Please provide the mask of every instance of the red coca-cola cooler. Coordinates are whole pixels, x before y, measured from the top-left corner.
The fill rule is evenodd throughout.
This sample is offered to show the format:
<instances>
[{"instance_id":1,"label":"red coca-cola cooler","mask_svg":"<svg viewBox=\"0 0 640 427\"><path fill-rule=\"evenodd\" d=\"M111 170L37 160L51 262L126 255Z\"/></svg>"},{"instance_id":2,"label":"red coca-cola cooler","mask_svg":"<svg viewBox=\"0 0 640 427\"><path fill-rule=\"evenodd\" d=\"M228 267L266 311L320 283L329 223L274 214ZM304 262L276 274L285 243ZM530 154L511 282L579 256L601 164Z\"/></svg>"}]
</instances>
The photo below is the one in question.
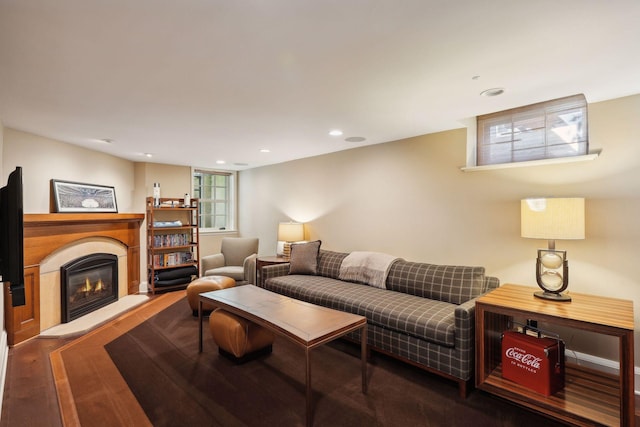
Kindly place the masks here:
<instances>
[{"instance_id":1,"label":"red coca-cola cooler","mask_svg":"<svg viewBox=\"0 0 640 427\"><path fill-rule=\"evenodd\" d=\"M515 331L505 331L502 336L502 372L503 378L513 381L543 395L549 396L563 389L565 375L564 342L558 338L533 336L528 334Z\"/></svg>"}]
</instances>

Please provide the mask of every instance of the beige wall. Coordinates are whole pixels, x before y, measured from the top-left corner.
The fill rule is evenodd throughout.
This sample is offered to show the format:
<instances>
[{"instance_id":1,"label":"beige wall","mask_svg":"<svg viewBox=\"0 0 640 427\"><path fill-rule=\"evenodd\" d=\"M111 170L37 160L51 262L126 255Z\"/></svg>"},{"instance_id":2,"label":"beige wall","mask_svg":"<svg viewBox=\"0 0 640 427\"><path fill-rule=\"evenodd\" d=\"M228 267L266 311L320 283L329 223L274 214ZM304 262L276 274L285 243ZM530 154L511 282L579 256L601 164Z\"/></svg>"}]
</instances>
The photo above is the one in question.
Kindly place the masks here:
<instances>
[{"instance_id":1,"label":"beige wall","mask_svg":"<svg viewBox=\"0 0 640 427\"><path fill-rule=\"evenodd\" d=\"M23 166L24 213L49 213L50 180L55 179L113 186L115 187L117 204L119 212L133 212L134 170L133 163L110 155L54 140L19 131L9 128L4 128L3 171L3 182L6 182L7 175L17 166Z\"/></svg>"},{"instance_id":2,"label":"beige wall","mask_svg":"<svg viewBox=\"0 0 640 427\"><path fill-rule=\"evenodd\" d=\"M153 186L154 182L159 182L161 190L161 197L168 197L179 198L183 197L185 193L191 193L191 169L188 167L162 164L146 163L136 163L136 175L138 179L136 182L137 191L142 191L141 197L136 198L137 201L142 201L141 209L145 209L144 201L146 197L153 195Z\"/></svg>"},{"instance_id":3,"label":"beige wall","mask_svg":"<svg viewBox=\"0 0 640 427\"><path fill-rule=\"evenodd\" d=\"M632 299L636 307L636 324L640 324L640 265L638 258L640 234L640 134L640 95L589 105L590 148L603 150L602 155L594 161L478 172L462 172L459 168L465 164L466 130L457 130L428 135L245 171L240 174L240 228L245 235L256 234L261 240L261 254L275 253L277 222L290 219L306 222L308 239L321 239L323 248L345 251L366 250L386 252L414 261L485 266L488 274L499 277L502 283L519 283L535 286L535 249L546 247L546 241L520 238L519 199L532 196L582 196L586 198L586 241L557 241L558 249L567 249L571 272L570 291ZM617 349L610 341L568 333L563 336L569 347L612 359L616 358ZM636 360L640 360L640 339L636 336Z\"/></svg>"},{"instance_id":4,"label":"beige wall","mask_svg":"<svg viewBox=\"0 0 640 427\"><path fill-rule=\"evenodd\" d=\"M458 130L423 136L245 171L239 174L239 227L242 235L260 237L260 254L275 254L277 222L292 219L307 223L307 239L321 238L325 248L339 250L372 250L390 253L415 261L481 265L502 281L535 285L534 266L537 247L545 247L546 242L519 238L519 199L530 196L584 196L587 200L587 240L557 242L558 248L568 250L571 272L570 291L634 299L637 325L640 300L638 250L640 235L640 147L637 140L640 130L640 99L640 95L589 105L591 147L603 149L602 156L590 162L466 173L459 170L465 163L466 131ZM8 173L18 165L24 168L25 213L49 212L49 180L53 178L115 186L120 212L144 212L144 198L152 193L152 182L160 182L163 196L180 197L190 188L190 167L137 163L4 127L0 171L4 183ZM567 334L568 346L612 358L616 350L610 341L593 340L579 335ZM217 252L222 235L201 236L201 254ZM640 361L640 349L636 343L636 359Z\"/></svg>"}]
</instances>

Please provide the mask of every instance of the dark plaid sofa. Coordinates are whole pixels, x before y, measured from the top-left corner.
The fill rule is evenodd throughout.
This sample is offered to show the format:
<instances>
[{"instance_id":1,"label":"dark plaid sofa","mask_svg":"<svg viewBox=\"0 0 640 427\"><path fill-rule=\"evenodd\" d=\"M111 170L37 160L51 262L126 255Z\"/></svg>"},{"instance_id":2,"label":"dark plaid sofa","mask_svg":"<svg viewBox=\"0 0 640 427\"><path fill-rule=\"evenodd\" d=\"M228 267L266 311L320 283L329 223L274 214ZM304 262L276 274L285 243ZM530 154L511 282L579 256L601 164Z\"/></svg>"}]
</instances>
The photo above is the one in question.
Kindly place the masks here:
<instances>
[{"instance_id":1,"label":"dark plaid sofa","mask_svg":"<svg viewBox=\"0 0 640 427\"><path fill-rule=\"evenodd\" d=\"M391 267L386 282L386 290L362 284L338 280L342 260L349 254L322 250L318 257L317 275L288 275L289 264L280 264L263 267L259 286L275 292L312 303L365 316L368 322L368 344L373 350L393 356L458 382L461 396L466 397L474 370L474 328L475 298L486 292L499 286L498 278L485 276L483 267L436 265L396 260ZM351 337L359 341L359 335L355 334Z\"/></svg>"}]
</instances>

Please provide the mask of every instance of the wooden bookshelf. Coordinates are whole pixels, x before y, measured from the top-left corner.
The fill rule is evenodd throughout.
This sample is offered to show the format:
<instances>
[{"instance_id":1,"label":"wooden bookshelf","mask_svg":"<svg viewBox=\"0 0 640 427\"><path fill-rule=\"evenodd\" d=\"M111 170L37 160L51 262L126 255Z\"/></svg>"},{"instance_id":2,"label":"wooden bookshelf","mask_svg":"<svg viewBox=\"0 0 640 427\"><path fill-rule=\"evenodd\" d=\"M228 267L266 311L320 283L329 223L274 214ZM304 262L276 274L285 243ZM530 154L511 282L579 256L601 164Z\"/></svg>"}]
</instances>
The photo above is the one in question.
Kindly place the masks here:
<instances>
[{"instance_id":1,"label":"wooden bookshelf","mask_svg":"<svg viewBox=\"0 0 640 427\"><path fill-rule=\"evenodd\" d=\"M147 226L147 253L148 287L149 292L153 294L157 292L186 288L191 279L187 277L178 284L167 286L158 286L155 280L156 274L186 267L196 267L196 274L199 266L199 210L198 199L190 199L189 204L185 206L183 198L160 198L160 206L155 206L153 197L147 197L146 202Z\"/></svg>"}]
</instances>

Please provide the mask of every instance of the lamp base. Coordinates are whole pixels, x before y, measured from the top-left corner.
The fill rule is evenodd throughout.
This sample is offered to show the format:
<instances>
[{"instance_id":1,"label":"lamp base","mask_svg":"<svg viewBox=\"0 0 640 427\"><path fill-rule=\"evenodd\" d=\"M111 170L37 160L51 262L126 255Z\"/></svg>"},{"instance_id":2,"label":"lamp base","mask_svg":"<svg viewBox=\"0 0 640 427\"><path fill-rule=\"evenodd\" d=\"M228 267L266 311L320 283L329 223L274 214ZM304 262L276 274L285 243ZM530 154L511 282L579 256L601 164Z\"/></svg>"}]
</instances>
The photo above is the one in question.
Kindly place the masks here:
<instances>
[{"instance_id":1,"label":"lamp base","mask_svg":"<svg viewBox=\"0 0 640 427\"><path fill-rule=\"evenodd\" d=\"M282 256L285 258L290 258L291 252L291 243L289 242L284 242Z\"/></svg>"},{"instance_id":2,"label":"lamp base","mask_svg":"<svg viewBox=\"0 0 640 427\"><path fill-rule=\"evenodd\" d=\"M555 293L539 291L538 292L534 292L534 296L542 299L546 299L556 301L562 301L566 302L571 301L571 297L567 295L564 295L560 293Z\"/></svg>"}]
</instances>

